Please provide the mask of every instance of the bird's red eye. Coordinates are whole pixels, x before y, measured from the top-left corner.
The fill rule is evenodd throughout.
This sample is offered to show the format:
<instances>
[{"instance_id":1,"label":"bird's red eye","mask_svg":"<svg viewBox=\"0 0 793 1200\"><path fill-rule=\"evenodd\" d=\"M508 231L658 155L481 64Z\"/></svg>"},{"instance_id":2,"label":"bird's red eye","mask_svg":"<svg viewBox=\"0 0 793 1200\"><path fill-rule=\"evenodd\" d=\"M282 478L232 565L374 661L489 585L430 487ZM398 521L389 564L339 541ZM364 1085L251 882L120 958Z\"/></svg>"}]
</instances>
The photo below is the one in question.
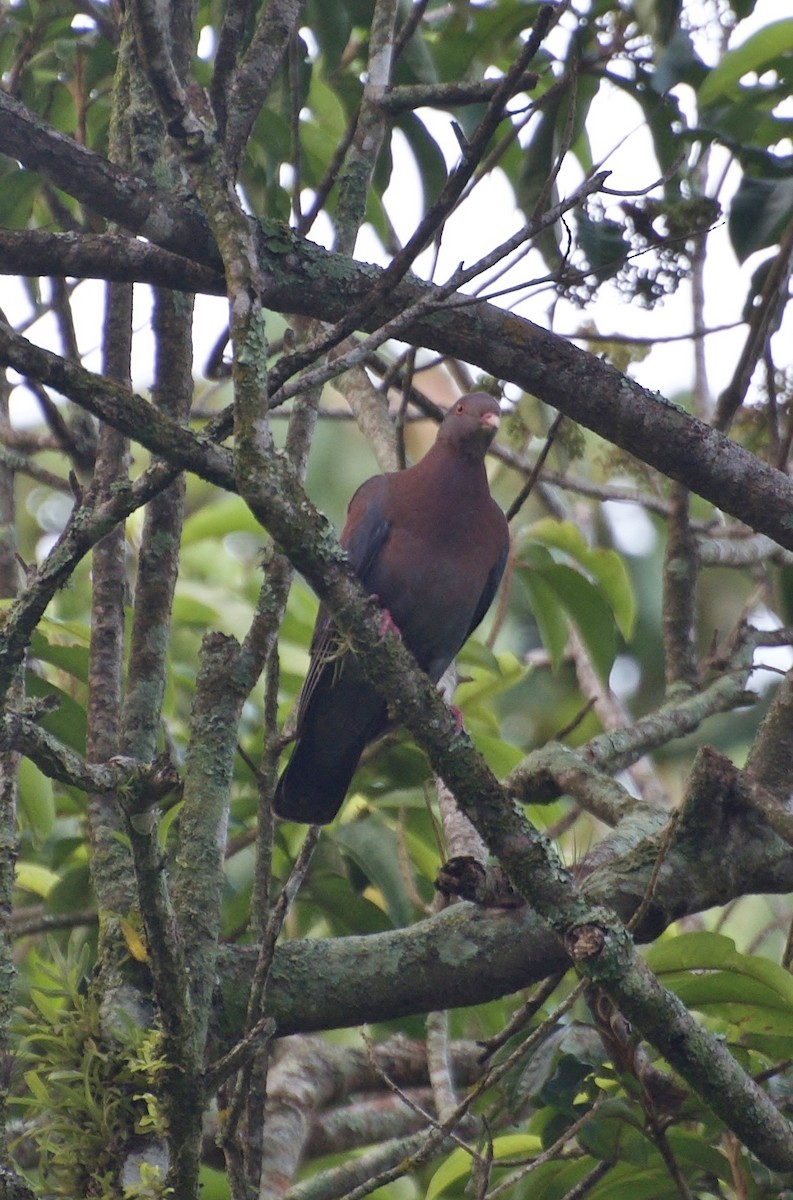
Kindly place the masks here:
<instances>
[{"instance_id":1,"label":"bird's red eye","mask_svg":"<svg viewBox=\"0 0 793 1200\"><path fill-rule=\"evenodd\" d=\"M464 406L462 403L458 403L456 407L456 413L461 414L465 411Z\"/></svg>"}]
</instances>

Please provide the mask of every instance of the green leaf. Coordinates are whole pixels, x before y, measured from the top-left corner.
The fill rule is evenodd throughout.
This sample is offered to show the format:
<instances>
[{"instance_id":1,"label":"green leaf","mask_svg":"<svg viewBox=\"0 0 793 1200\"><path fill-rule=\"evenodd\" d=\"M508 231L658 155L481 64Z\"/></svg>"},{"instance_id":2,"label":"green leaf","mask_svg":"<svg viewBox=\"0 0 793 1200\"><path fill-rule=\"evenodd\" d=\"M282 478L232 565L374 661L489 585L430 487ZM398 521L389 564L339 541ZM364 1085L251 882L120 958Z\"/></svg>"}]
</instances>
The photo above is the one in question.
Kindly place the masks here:
<instances>
[{"instance_id":1,"label":"green leaf","mask_svg":"<svg viewBox=\"0 0 793 1200\"><path fill-rule=\"evenodd\" d=\"M230 532L241 532L258 533L264 541L264 531L246 503L239 496L229 495L220 500L203 506L185 520L182 536L182 545L189 545L208 538L222 538Z\"/></svg>"},{"instance_id":2,"label":"green leaf","mask_svg":"<svg viewBox=\"0 0 793 1200\"><path fill-rule=\"evenodd\" d=\"M476 637L472 637L465 643L463 648L455 658L462 675L468 674L468 668L475 669L480 669L495 676L501 676L501 670L499 659L494 652Z\"/></svg>"},{"instance_id":3,"label":"green leaf","mask_svg":"<svg viewBox=\"0 0 793 1200\"><path fill-rule=\"evenodd\" d=\"M599 281L605 281L614 277L625 262L629 247L623 224L607 219L594 220L583 208L576 211L576 223L579 243L584 252L590 269Z\"/></svg>"},{"instance_id":4,"label":"green leaf","mask_svg":"<svg viewBox=\"0 0 793 1200\"><path fill-rule=\"evenodd\" d=\"M277 170L281 162L288 161L291 155L291 131L288 123L281 114L268 107L263 107L254 125L254 134L249 146L252 164L258 169L266 168L271 184L277 177Z\"/></svg>"},{"instance_id":5,"label":"green leaf","mask_svg":"<svg viewBox=\"0 0 793 1200\"><path fill-rule=\"evenodd\" d=\"M69 646L88 647L90 639L90 628L88 624L77 620L66 620L43 616L40 621L37 628L45 631L50 641L65 643L67 638Z\"/></svg>"},{"instance_id":6,"label":"green leaf","mask_svg":"<svg viewBox=\"0 0 793 1200\"><path fill-rule=\"evenodd\" d=\"M498 778L502 778L514 769L525 756L525 752L501 738L482 733L477 730L474 734L474 738L477 750L481 753L491 770Z\"/></svg>"},{"instance_id":7,"label":"green leaf","mask_svg":"<svg viewBox=\"0 0 793 1200\"><path fill-rule=\"evenodd\" d=\"M41 187L41 181L39 176L27 170L21 169L2 176L2 186L0 186L0 221L5 228L24 229L28 223L35 198Z\"/></svg>"},{"instance_id":8,"label":"green leaf","mask_svg":"<svg viewBox=\"0 0 793 1200\"><path fill-rule=\"evenodd\" d=\"M440 863L437 848L431 844L432 840L423 833L421 835L411 830L409 823L403 831L403 835L411 864L426 880L434 882L437 875Z\"/></svg>"},{"instance_id":9,"label":"green leaf","mask_svg":"<svg viewBox=\"0 0 793 1200\"><path fill-rule=\"evenodd\" d=\"M18 809L21 825L30 831L35 845L40 846L48 837L52 831L55 820L55 805L51 780L41 772L37 766L24 756L19 763L19 798Z\"/></svg>"},{"instance_id":10,"label":"green leaf","mask_svg":"<svg viewBox=\"0 0 793 1200\"><path fill-rule=\"evenodd\" d=\"M180 624L192 625L202 629L213 626L219 619L219 613L217 609L192 596L177 592L174 599L172 612L174 621Z\"/></svg>"},{"instance_id":11,"label":"green leaf","mask_svg":"<svg viewBox=\"0 0 793 1200\"><path fill-rule=\"evenodd\" d=\"M84 753L87 720L84 708L69 694L32 671L28 671L25 676L27 694L36 698L58 698L58 707L53 711L48 713L41 719L40 724L71 748L80 753Z\"/></svg>"},{"instance_id":12,"label":"green leaf","mask_svg":"<svg viewBox=\"0 0 793 1200\"><path fill-rule=\"evenodd\" d=\"M339 65L341 57L348 43L352 30L352 23L347 5L337 2L329 6L325 0L316 0L307 7L311 27L318 41L328 71L335 71Z\"/></svg>"},{"instance_id":13,"label":"green leaf","mask_svg":"<svg viewBox=\"0 0 793 1200\"><path fill-rule=\"evenodd\" d=\"M728 226L731 243L740 262L744 262L755 251L777 244L793 213L793 179L779 179L759 178L744 174L731 204Z\"/></svg>"},{"instance_id":14,"label":"green leaf","mask_svg":"<svg viewBox=\"0 0 793 1200\"><path fill-rule=\"evenodd\" d=\"M200 1170L200 1192L201 1200L231 1200L231 1192L227 1174L203 1165Z\"/></svg>"},{"instance_id":15,"label":"green leaf","mask_svg":"<svg viewBox=\"0 0 793 1200\"><path fill-rule=\"evenodd\" d=\"M592 659L594 666L606 683L616 655L616 645L614 621L609 607L598 590L579 572L562 564L557 564L545 573L545 577L554 589L568 612Z\"/></svg>"},{"instance_id":16,"label":"green leaf","mask_svg":"<svg viewBox=\"0 0 793 1200\"><path fill-rule=\"evenodd\" d=\"M568 636L568 626L565 614L559 606L555 591L547 582L541 572L527 568L519 568L518 574L527 592L531 608L538 627L541 641L550 658L553 671L558 670L563 660Z\"/></svg>"},{"instance_id":17,"label":"green leaf","mask_svg":"<svg viewBox=\"0 0 793 1200\"><path fill-rule=\"evenodd\" d=\"M723 96L735 92L741 78L751 72L761 73L793 48L793 19L785 19L766 26L759 30L738 47L727 52L718 64L707 76L699 89L698 98L701 107L707 107Z\"/></svg>"},{"instance_id":18,"label":"green leaf","mask_svg":"<svg viewBox=\"0 0 793 1200\"><path fill-rule=\"evenodd\" d=\"M40 897L45 898L58 881L59 877L56 873L43 866L19 861L16 866L16 882L17 886Z\"/></svg>"},{"instance_id":19,"label":"green leaf","mask_svg":"<svg viewBox=\"0 0 793 1200\"><path fill-rule=\"evenodd\" d=\"M89 657L87 646L87 635L85 645L66 645L55 643L43 635L49 623L43 619L31 635L30 648L33 657L57 667L67 672L83 683L87 682Z\"/></svg>"},{"instance_id":20,"label":"green leaf","mask_svg":"<svg viewBox=\"0 0 793 1200\"><path fill-rule=\"evenodd\" d=\"M458 665L462 680L456 694L460 705L470 711L486 706L495 697L510 689L522 680L527 672L525 665L518 660L514 654L508 652L495 656L490 650L478 643L471 641L468 647L478 647L483 652L474 659L467 656L459 656Z\"/></svg>"},{"instance_id":21,"label":"green leaf","mask_svg":"<svg viewBox=\"0 0 793 1200\"><path fill-rule=\"evenodd\" d=\"M728 971L713 971L679 974L673 973L665 977L665 984L681 998L687 1006L711 1013L720 1013L727 1020L733 1021L734 1004L740 1006L739 1015L749 1018L762 1015L762 1021L773 1021L776 1028L775 1014L782 1012L789 1026L792 1005L771 988L759 981L741 974Z\"/></svg>"},{"instance_id":22,"label":"green leaf","mask_svg":"<svg viewBox=\"0 0 793 1200\"><path fill-rule=\"evenodd\" d=\"M42 1078L36 1070L25 1071L24 1078L25 1082L30 1092L41 1105L50 1106L50 1096L49 1091Z\"/></svg>"},{"instance_id":23,"label":"green leaf","mask_svg":"<svg viewBox=\"0 0 793 1200\"><path fill-rule=\"evenodd\" d=\"M395 927L408 926L415 918L414 906L408 895L400 863L395 833L377 816L372 816L361 820L338 826L335 832L336 841L381 894L389 915Z\"/></svg>"},{"instance_id":24,"label":"green leaf","mask_svg":"<svg viewBox=\"0 0 793 1200\"><path fill-rule=\"evenodd\" d=\"M663 1166L638 1171L632 1164L621 1164L610 1172L606 1179L589 1193L590 1200L674 1200L681 1194Z\"/></svg>"},{"instance_id":25,"label":"green leaf","mask_svg":"<svg viewBox=\"0 0 793 1200\"><path fill-rule=\"evenodd\" d=\"M471 1155L461 1148L454 1150L433 1175L426 1193L426 1200L432 1200L443 1195L445 1191L460 1181L469 1177L471 1169ZM512 1134L493 1139L492 1146L493 1157L496 1162L502 1158L525 1157L539 1153L543 1148L540 1138L531 1134Z\"/></svg>"},{"instance_id":26,"label":"green leaf","mask_svg":"<svg viewBox=\"0 0 793 1200\"><path fill-rule=\"evenodd\" d=\"M506 1086L512 1107L523 1108L531 1099L558 1108L569 1114L573 1109L582 1081L605 1061L605 1050L593 1026L574 1021L552 1031L539 1047L530 1056L515 1078L508 1081Z\"/></svg>"},{"instance_id":27,"label":"green leaf","mask_svg":"<svg viewBox=\"0 0 793 1200\"><path fill-rule=\"evenodd\" d=\"M64 913L91 906L94 902L90 869L87 862L77 862L65 870L47 895L45 908L48 913Z\"/></svg>"},{"instance_id":28,"label":"green leaf","mask_svg":"<svg viewBox=\"0 0 793 1200\"><path fill-rule=\"evenodd\" d=\"M682 1129L671 1128L667 1135L674 1156L679 1162L683 1162L731 1185L735 1180L727 1157L703 1140L701 1134L690 1133Z\"/></svg>"},{"instance_id":29,"label":"green leaf","mask_svg":"<svg viewBox=\"0 0 793 1200\"><path fill-rule=\"evenodd\" d=\"M620 1160L630 1162L639 1168L647 1165L648 1145L643 1133L643 1120L637 1108L619 1096L612 1096L602 1102L596 1115L582 1128L579 1138L583 1147L595 1158L613 1161Z\"/></svg>"},{"instance_id":30,"label":"green leaf","mask_svg":"<svg viewBox=\"0 0 793 1200\"><path fill-rule=\"evenodd\" d=\"M316 127L338 144L345 134L347 126L347 115L336 91L332 90L322 77L320 69L315 69L312 74L308 97L308 104L311 109Z\"/></svg>"},{"instance_id":31,"label":"green leaf","mask_svg":"<svg viewBox=\"0 0 793 1200\"><path fill-rule=\"evenodd\" d=\"M45 990L33 987L30 991L30 999L35 1006L49 1024L54 1025L57 1021L63 1007L60 997L54 998ZM50 1080L52 1074L50 1071Z\"/></svg>"},{"instance_id":32,"label":"green leaf","mask_svg":"<svg viewBox=\"0 0 793 1200\"><path fill-rule=\"evenodd\" d=\"M418 169L423 192L423 200L425 209L435 202L448 177L445 159L435 139L431 136L426 127L412 112L400 116L396 126L402 133L408 143Z\"/></svg>"},{"instance_id":33,"label":"green leaf","mask_svg":"<svg viewBox=\"0 0 793 1200\"><path fill-rule=\"evenodd\" d=\"M354 890L348 880L336 875L327 874L320 878L312 879L310 889L310 898L320 909L329 931L333 936L342 936L377 933L393 928L393 924L382 908Z\"/></svg>"},{"instance_id":34,"label":"green leaf","mask_svg":"<svg viewBox=\"0 0 793 1200\"><path fill-rule=\"evenodd\" d=\"M536 541L545 546L562 550L579 561L583 561L589 552L589 548L580 529L570 521L562 521L550 517L540 519L532 524L527 532L528 541Z\"/></svg>"},{"instance_id":35,"label":"green leaf","mask_svg":"<svg viewBox=\"0 0 793 1200\"><path fill-rule=\"evenodd\" d=\"M787 1006L793 1006L793 976L772 960L753 955L742 954L738 952L732 939L723 935L709 932L695 932L662 939L646 952L645 959L652 970L659 976L675 973L707 970L733 973L756 981Z\"/></svg>"},{"instance_id":36,"label":"green leaf","mask_svg":"<svg viewBox=\"0 0 793 1200\"><path fill-rule=\"evenodd\" d=\"M622 558L614 549L589 547L579 528L569 521L559 521L552 518L544 518L532 525L528 531L528 540L539 542L547 547L562 550L582 565L585 569L599 584L613 612L618 628L627 641L632 637L636 616L636 599L630 576Z\"/></svg>"}]
</instances>

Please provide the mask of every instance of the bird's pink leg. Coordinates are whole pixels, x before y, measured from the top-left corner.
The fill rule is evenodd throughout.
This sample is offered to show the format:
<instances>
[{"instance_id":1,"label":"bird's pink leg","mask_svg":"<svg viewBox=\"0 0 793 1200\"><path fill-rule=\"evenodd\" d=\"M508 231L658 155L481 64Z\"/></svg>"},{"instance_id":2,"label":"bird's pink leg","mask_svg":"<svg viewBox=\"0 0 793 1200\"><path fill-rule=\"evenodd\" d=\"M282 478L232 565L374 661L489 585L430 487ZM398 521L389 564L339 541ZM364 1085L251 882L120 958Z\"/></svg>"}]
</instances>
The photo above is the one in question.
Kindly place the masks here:
<instances>
[{"instance_id":1,"label":"bird's pink leg","mask_svg":"<svg viewBox=\"0 0 793 1200\"><path fill-rule=\"evenodd\" d=\"M401 631L393 619L388 609L383 609L383 613L380 624L380 634L381 638L385 638L389 634L398 637L401 641Z\"/></svg>"},{"instance_id":2,"label":"bird's pink leg","mask_svg":"<svg viewBox=\"0 0 793 1200\"><path fill-rule=\"evenodd\" d=\"M380 636L383 640L389 634L395 636L401 640L402 636L399 628L387 608L382 607L382 613L379 630ZM379 596L372 594L371 598L379 603Z\"/></svg>"},{"instance_id":3,"label":"bird's pink leg","mask_svg":"<svg viewBox=\"0 0 793 1200\"><path fill-rule=\"evenodd\" d=\"M455 737L459 736L464 731L464 724L463 715L460 709L456 706L452 704L450 707L455 719Z\"/></svg>"}]
</instances>

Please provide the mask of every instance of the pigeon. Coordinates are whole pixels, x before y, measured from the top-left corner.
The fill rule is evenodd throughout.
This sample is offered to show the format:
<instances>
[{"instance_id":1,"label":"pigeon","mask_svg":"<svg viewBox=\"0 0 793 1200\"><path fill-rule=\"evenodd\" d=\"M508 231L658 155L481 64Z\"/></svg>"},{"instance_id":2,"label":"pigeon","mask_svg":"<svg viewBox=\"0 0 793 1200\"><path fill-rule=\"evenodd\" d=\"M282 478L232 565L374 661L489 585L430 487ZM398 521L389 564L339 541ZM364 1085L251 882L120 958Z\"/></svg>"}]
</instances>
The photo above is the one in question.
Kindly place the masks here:
<instances>
[{"instance_id":1,"label":"pigeon","mask_svg":"<svg viewBox=\"0 0 793 1200\"><path fill-rule=\"evenodd\" d=\"M507 559L509 537L506 517L490 494L484 458L500 424L500 408L494 397L478 392L461 397L446 414L432 448L416 465L401 471L374 476L362 484L352 497L340 541L358 578L384 609L384 628L395 626L403 641L432 682L436 684L493 602ZM284 820L325 825L333 820L344 801L363 750L389 727L388 701L366 677L356 656L345 644L326 609L320 607L312 640L309 670L298 700L295 748L277 784L273 801L274 812Z\"/></svg>"}]
</instances>

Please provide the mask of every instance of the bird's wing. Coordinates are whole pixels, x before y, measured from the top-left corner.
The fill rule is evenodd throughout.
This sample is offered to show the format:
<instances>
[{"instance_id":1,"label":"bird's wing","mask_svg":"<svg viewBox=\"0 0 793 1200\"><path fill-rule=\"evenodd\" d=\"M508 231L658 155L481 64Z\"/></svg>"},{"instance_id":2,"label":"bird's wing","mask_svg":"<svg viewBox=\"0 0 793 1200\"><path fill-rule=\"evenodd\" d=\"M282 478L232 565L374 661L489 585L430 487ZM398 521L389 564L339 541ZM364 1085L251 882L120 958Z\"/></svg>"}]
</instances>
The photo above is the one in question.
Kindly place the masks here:
<instances>
[{"instance_id":1,"label":"bird's wing","mask_svg":"<svg viewBox=\"0 0 793 1200\"><path fill-rule=\"evenodd\" d=\"M361 485L354 494L348 506L347 517L340 541L356 574L366 587L367 579L387 539L391 524L386 512L390 476L381 476L371 478Z\"/></svg>"},{"instance_id":2,"label":"bird's wing","mask_svg":"<svg viewBox=\"0 0 793 1200\"><path fill-rule=\"evenodd\" d=\"M356 574L366 587L367 579L388 536L390 523L382 510L387 487L384 476L377 476L368 480L357 489L348 506L347 517L340 541ZM320 606L311 642L309 668L299 697L297 711L297 733L323 671L334 663L340 664L345 650L343 642L327 609Z\"/></svg>"},{"instance_id":3,"label":"bird's wing","mask_svg":"<svg viewBox=\"0 0 793 1200\"><path fill-rule=\"evenodd\" d=\"M505 568L508 552L508 545L505 545L497 561L488 574L485 586L479 599L470 624L465 640L470 636L484 618L495 596Z\"/></svg>"}]
</instances>

